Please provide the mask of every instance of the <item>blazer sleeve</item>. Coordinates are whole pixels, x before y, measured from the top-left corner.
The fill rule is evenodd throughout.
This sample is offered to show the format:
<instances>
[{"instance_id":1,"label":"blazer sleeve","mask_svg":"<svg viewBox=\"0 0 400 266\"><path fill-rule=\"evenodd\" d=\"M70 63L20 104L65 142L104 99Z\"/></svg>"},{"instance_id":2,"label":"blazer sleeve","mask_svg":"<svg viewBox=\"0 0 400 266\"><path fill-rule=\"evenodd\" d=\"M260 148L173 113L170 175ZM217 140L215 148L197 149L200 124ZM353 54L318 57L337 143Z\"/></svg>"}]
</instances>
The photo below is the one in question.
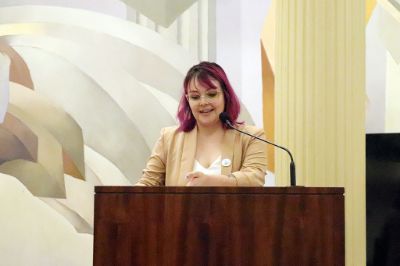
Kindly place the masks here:
<instances>
[{"instance_id":1,"label":"blazer sleeve","mask_svg":"<svg viewBox=\"0 0 400 266\"><path fill-rule=\"evenodd\" d=\"M141 179L134 185L141 186L164 186L165 184L166 161L165 142L165 129L163 128L161 132L160 136L155 145L153 149L150 157L147 162L145 169L143 169L143 173Z\"/></svg>"},{"instance_id":2,"label":"blazer sleeve","mask_svg":"<svg viewBox=\"0 0 400 266\"><path fill-rule=\"evenodd\" d=\"M233 177L236 178L238 186L263 186L265 182L265 176L267 168L267 163L266 152L264 143L254 138L250 137L249 136L250 140L248 142L244 142L242 162L242 166L240 170L232 173ZM258 129L252 134L261 138L265 138L264 133L262 129Z\"/></svg>"}]
</instances>

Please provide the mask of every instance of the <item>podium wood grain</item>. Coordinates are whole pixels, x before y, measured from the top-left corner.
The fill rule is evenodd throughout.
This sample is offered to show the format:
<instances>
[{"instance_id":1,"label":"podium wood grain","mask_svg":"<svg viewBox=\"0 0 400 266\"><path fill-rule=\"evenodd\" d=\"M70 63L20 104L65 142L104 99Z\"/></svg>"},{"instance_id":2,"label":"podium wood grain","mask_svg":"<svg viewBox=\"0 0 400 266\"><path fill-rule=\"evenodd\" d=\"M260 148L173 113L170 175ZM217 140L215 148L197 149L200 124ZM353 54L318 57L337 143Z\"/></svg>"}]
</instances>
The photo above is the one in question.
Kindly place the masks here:
<instances>
[{"instance_id":1,"label":"podium wood grain","mask_svg":"<svg viewBox=\"0 0 400 266\"><path fill-rule=\"evenodd\" d=\"M285 188L196 188L174 187L96 187L95 204L94 249L94 265L214 265L218 266L227 265L344 265L344 203L343 188L307 188L303 187Z\"/></svg>"}]
</instances>

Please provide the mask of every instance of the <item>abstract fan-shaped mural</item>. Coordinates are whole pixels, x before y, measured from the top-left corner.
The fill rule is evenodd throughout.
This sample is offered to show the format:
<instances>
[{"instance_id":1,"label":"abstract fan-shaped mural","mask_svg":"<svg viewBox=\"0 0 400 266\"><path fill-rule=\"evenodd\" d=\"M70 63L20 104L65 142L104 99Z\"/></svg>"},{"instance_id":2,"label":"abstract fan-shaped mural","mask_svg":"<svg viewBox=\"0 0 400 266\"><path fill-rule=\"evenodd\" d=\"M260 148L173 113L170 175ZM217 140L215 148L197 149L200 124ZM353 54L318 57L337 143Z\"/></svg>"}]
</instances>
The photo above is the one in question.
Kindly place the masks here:
<instances>
[{"instance_id":1,"label":"abstract fan-shaped mural","mask_svg":"<svg viewBox=\"0 0 400 266\"><path fill-rule=\"evenodd\" d=\"M90 265L92 256L93 204L94 185L132 185L140 177L143 168L162 127L176 124L175 116L181 91L182 81L187 70L194 64L207 57L208 34L203 23L208 23L208 0L162 1L154 0L144 1L116 0L94 1L66 0L15 0L0 3L0 185L7 201L18 201L18 208L13 212L5 201L0 201L0 214L10 215L7 220L0 220L0 229L6 228L14 236L0 239L0 255L3 261L11 265L18 264L55 265ZM53 235L36 228L39 224L56 231ZM251 122L248 112L244 107L240 119ZM22 242L26 238L34 239L39 242L35 245ZM61 240L63 247L56 250L55 236ZM21 230L22 219L33 220ZM16 257L14 250L30 250ZM30 209L25 214L22 209Z\"/></svg>"},{"instance_id":2,"label":"abstract fan-shaped mural","mask_svg":"<svg viewBox=\"0 0 400 266\"><path fill-rule=\"evenodd\" d=\"M12 200L22 184L25 188L20 205L31 209L30 214L42 213L42 225L57 219L60 228L58 233L68 247L57 261L59 265L69 265L67 253L78 254L85 250L82 261L91 262L91 241L85 241L75 246L79 234L93 234L93 187L97 185L131 185L140 177L142 169L161 128L175 123L175 113L180 95L181 82L187 69L196 62L195 58L179 45L166 39L159 33L127 20L81 9L63 7L31 5L0 7L0 119L0 178L9 191L6 195ZM33 261L31 256L23 257L26 262L42 264L43 250L51 250L52 237L37 230L32 237L40 239L40 246L32 251ZM18 240L27 237L27 230L18 230L18 221L24 214L15 210L15 214L6 224L0 222L1 229L9 225L10 220L15 220L16 228L9 228L16 236L11 244L16 250L24 244ZM10 263L14 261L13 256L0 250L0 256ZM0 213L7 207L0 202ZM71 234L70 226L78 233ZM0 246L5 245L4 240L0 240Z\"/></svg>"},{"instance_id":3,"label":"abstract fan-shaped mural","mask_svg":"<svg viewBox=\"0 0 400 266\"><path fill-rule=\"evenodd\" d=\"M150 1L142 0L121 0L129 5L133 7L156 22L164 26L168 26L185 10L197 0L159 0L155 3ZM174 8L169 8L172 6Z\"/></svg>"},{"instance_id":4,"label":"abstract fan-shaped mural","mask_svg":"<svg viewBox=\"0 0 400 266\"><path fill-rule=\"evenodd\" d=\"M4 56L1 52L0 54L0 122L1 124L4 120L4 119L8 105L8 101L9 85L8 86L9 80L9 73L10 59L6 56Z\"/></svg>"}]
</instances>

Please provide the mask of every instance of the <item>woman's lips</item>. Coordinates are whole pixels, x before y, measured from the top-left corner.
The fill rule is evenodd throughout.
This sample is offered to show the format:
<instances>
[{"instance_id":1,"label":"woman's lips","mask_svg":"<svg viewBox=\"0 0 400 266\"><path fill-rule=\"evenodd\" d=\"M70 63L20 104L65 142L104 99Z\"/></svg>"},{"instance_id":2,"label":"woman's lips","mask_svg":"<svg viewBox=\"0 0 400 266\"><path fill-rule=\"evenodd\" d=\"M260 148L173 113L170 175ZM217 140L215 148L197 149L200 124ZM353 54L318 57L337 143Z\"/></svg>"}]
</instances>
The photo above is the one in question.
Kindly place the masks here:
<instances>
[{"instance_id":1,"label":"woman's lips","mask_svg":"<svg viewBox=\"0 0 400 266\"><path fill-rule=\"evenodd\" d=\"M200 110L199 112L203 114L206 114L211 112L215 109L210 109L208 110Z\"/></svg>"}]
</instances>

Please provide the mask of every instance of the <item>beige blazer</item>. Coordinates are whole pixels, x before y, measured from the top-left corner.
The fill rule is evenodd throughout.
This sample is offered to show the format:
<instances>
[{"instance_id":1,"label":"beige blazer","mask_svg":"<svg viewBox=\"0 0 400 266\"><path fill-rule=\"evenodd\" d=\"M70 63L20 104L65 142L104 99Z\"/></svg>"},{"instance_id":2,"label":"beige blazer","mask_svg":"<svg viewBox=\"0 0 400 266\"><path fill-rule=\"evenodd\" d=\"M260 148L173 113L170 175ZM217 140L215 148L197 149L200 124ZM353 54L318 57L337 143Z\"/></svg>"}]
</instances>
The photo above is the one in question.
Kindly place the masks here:
<instances>
[{"instance_id":1,"label":"beige blazer","mask_svg":"<svg viewBox=\"0 0 400 266\"><path fill-rule=\"evenodd\" d=\"M191 132L181 132L177 130L178 126L162 128L160 137L156 143L142 176L137 184L148 186L185 186L188 181L184 176L193 170L195 157L197 138L197 130L196 126ZM221 171L222 175L227 175L232 174L237 180L238 186L263 186L266 168L266 161L265 144L258 140L230 129L225 131L222 147L221 160L230 159L225 161L231 164L225 166L221 165ZM239 129L262 138L264 138L263 130L252 126L240 125Z\"/></svg>"}]
</instances>

